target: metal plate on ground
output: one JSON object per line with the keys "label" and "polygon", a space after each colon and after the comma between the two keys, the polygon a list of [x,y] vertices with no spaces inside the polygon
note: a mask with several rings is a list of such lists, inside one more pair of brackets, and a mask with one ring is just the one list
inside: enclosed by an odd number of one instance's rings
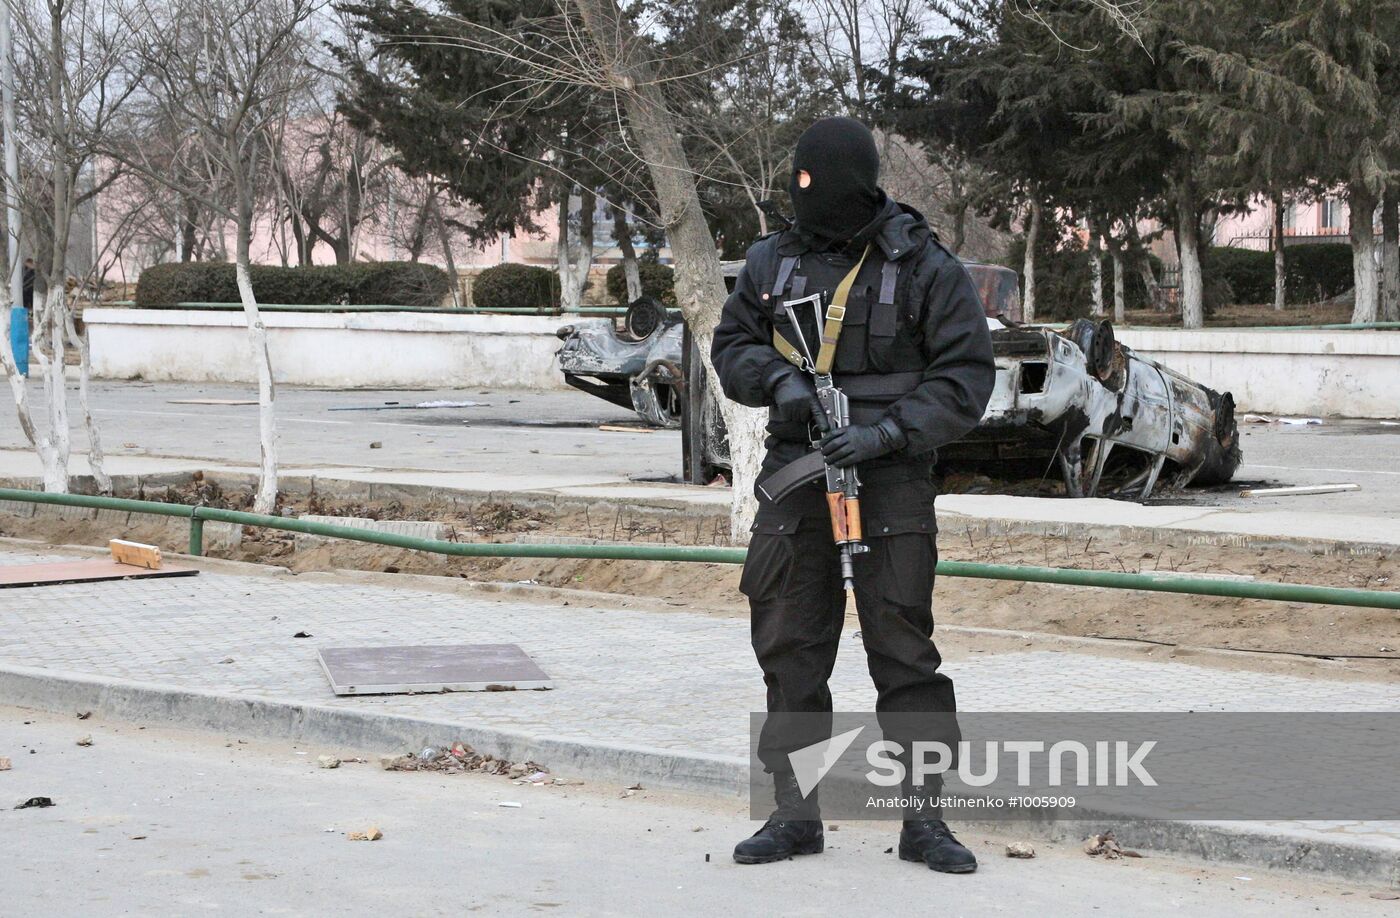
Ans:
{"label": "metal plate on ground", "polygon": [[107,559],[11,565],[0,565],[0,589],[56,585],[75,583],[190,576],[198,574],[197,569],[166,565],[154,570],[118,563]]}
{"label": "metal plate on ground", "polygon": [[479,645],[382,646],[321,648],[319,659],[335,695],[425,693],[460,691],[500,691],[546,689],[553,687],[549,677],[517,644],[485,644]]}

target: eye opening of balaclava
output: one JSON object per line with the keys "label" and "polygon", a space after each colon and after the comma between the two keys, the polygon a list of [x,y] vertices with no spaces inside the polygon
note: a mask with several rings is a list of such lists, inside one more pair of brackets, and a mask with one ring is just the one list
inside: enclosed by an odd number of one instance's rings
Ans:
{"label": "eye opening of balaclava", "polygon": [[[800,137],[795,148],[789,188],[798,229],[827,244],[850,239],[875,218],[882,196],[878,184],[880,164],[878,150],[872,133],[862,122],[846,117],[830,117],[816,121]],[[805,170],[812,178],[807,188],[799,187],[798,174]]]}

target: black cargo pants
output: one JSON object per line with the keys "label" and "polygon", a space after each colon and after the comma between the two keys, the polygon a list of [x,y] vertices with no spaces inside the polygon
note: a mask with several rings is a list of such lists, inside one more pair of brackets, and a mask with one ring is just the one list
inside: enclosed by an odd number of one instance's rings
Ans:
{"label": "black cargo pants", "polygon": [[[933,504],[936,490],[927,480],[893,482],[863,489],[863,519],[868,551],[855,559],[855,599],[869,671],[877,691],[877,713],[953,713],[956,708],[953,682],[939,670],[942,659],[933,641],[932,595],[937,554]],[[846,599],[839,572],[839,555],[828,518],[807,513],[797,518],[761,505],[741,579],[741,590],[750,600],[753,647],[765,678],[768,712],[832,712],[832,700],[828,685],[841,639]],[[786,753],[825,736],[799,738],[765,729],[759,745],[759,757],[769,772],[791,770]]]}

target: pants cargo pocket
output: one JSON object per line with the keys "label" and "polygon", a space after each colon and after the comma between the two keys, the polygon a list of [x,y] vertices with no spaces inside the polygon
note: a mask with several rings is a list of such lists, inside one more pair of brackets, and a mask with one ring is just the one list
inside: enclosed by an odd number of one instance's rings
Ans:
{"label": "pants cargo pocket", "polygon": [[765,532],[756,528],[750,542],[739,585],[741,593],[754,602],[768,602],[783,594],[793,567],[793,533]]}

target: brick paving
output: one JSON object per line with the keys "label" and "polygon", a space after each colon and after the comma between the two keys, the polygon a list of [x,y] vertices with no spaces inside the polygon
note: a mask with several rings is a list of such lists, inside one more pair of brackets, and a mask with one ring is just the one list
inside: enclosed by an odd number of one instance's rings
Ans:
{"label": "brick paving", "polygon": [[[0,591],[0,663],[295,702],[429,718],[573,739],[742,756],[748,749],[748,712],[763,708],[762,685],[748,646],[748,622],[678,611],[654,612],[538,605],[512,598],[454,594],[288,575],[246,576],[204,572],[194,578],[69,585]],[[1215,670],[1182,663],[1122,660],[1064,652],[1031,651],[977,656],[945,664],[958,686],[959,707],[969,711],[1169,711],[1394,711],[1400,696],[1391,685]],[[379,644],[516,642],[552,676],[555,691],[339,698],[331,693],[316,659],[316,647]],[[858,636],[847,630],[831,684],[837,710],[868,710],[875,702]],[[1284,824],[1323,837],[1339,833],[1400,849],[1400,823],[1311,823]],[[0,565],[49,559],[40,555],[0,549]]]}

